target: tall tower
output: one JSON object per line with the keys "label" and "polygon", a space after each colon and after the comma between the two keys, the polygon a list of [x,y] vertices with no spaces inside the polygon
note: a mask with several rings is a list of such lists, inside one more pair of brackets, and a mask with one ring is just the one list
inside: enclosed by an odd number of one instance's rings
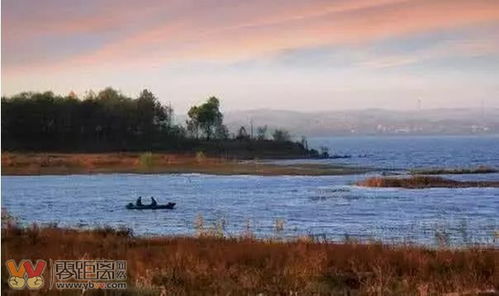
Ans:
{"label": "tall tower", "polygon": [[254,136],[253,133],[253,120],[251,117],[250,122],[250,137],[252,140]]}

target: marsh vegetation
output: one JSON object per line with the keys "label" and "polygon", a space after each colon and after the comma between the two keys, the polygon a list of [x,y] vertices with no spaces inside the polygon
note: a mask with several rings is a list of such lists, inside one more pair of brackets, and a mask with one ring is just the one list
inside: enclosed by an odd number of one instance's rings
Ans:
{"label": "marsh vegetation", "polygon": [[[227,238],[217,232],[202,231],[197,237],[136,237],[127,229],[104,228],[92,230],[80,230],[62,229],[55,226],[45,227],[32,226],[23,228],[10,224],[2,227],[2,259],[38,258],[42,259],[101,258],[127,260],[129,289],[123,295],[197,295],[201,294],[220,295],[234,294],[245,295],[356,295],[442,295],[446,293],[457,293],[454,295],[493,295],[499,287],[496,262],[499,254],[495,248],[475,247],[460,249],[433,249],[408,245],[390,246],[375,242],[365,243],[346,241],[342,243],[316,242],[306,237],[290,241],[256,239],[249,233],[236,238]],[[44,289],[43,293],[47,295],[60,295],[59,291]],[[2,289],[6,291],[6,272],[2,276]],[[85,291],[90,295],[93,291]]]}

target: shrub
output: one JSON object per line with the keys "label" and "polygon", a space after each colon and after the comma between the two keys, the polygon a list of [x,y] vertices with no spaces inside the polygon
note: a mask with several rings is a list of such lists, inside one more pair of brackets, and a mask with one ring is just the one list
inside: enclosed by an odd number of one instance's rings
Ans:
{"label": "shrub", "polygon": [[206,160],[206,156],[203,151],[198,151],[196,154],[196,160],[198,163],[202,163]]}
{"label": "shrub", "polygon": [[152,153],[150,152],[145,152],[147,153],[142,153],[139,158],[140,165],[144,168],[151,168],[154,164],[154,158]]}

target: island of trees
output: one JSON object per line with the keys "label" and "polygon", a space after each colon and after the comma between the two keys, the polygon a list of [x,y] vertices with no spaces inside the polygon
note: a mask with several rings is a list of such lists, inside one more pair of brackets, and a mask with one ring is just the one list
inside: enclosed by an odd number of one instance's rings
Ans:
{"label": "island of trees", "polygon": [[306,140],[292,141],[290,135],[286,130],[278,129],[271,131],[265,126],[257,127],[255,135],[248,133],[247,128],[243,126],[237,131],[231,133],[224,124],[219,99],[210,96],[205,103],[190,108],[186,124],[176,124],[173,120],[174,111],[171,107],[164,105],[150,90],[143,90],[137,98],[131,98],[112,88],[107,88],[99,92],[89,92],[82,98],[78,98],[73,92],[66,96],[56,95],[52,92],[25,92],[9,97],[2,97],[2,151],[98,152],[131,151],[202,152],[210,155],[237,158],[255,158],[326,157],[326,155],[308,147]]}

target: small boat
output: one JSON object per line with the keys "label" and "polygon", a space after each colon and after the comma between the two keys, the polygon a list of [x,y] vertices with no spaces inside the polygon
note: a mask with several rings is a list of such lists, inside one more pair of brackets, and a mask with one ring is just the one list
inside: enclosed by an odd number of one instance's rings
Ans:
{"label": "small boat", "polygon": [[130,203],[125,207],[128,209],[144,210],[149,209],[153,210],[160,209],[173,209],[176,204],[176,203],[169,202],[168,204],[160,205],[161,204],[155,205],[143,205],[139,206],[132,203]]}

